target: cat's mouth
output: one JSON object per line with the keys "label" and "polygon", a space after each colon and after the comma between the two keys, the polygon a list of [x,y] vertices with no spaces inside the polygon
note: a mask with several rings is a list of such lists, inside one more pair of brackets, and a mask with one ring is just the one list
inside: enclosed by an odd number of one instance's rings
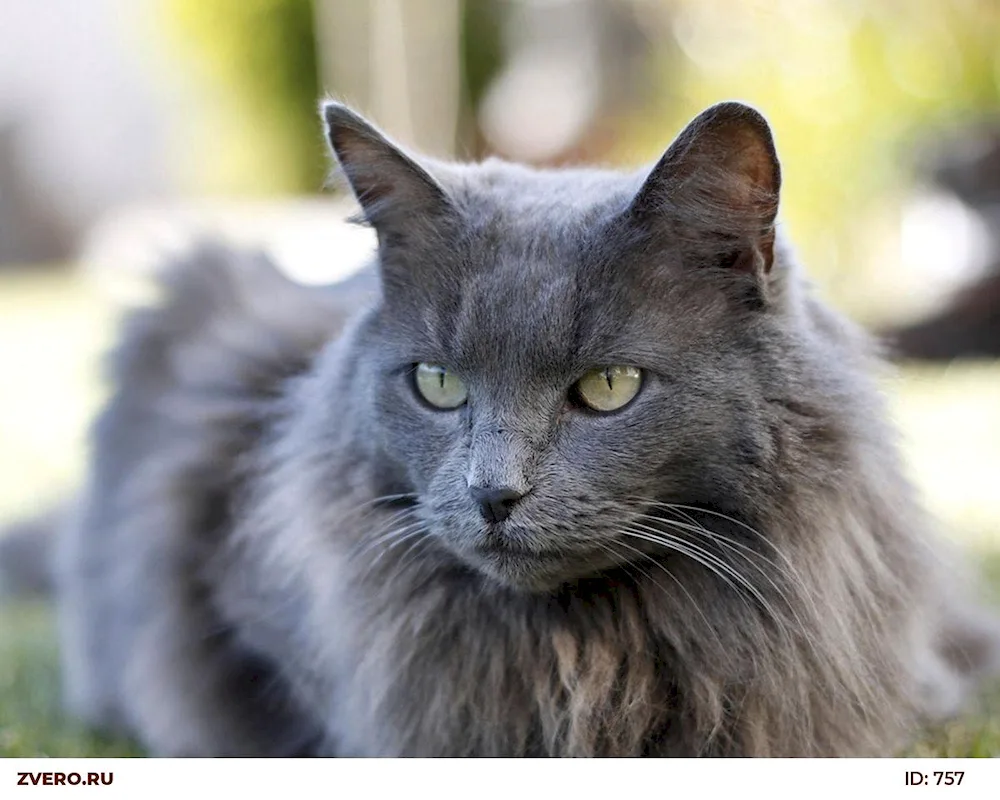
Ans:
{"label": "cat's mouth", "polygon": [[521,552],[494,550],[484,552],[477,550],[474,566],[477,571],[500,584],[509,588],[530,592],[544,592],[552,590],[564,583],[567,577],[559,562],[551,559],[544,560],[535,554],[525,554]]}
{"label": "cat's mouth", "polygon": [[516,537],[497,530],[489,530],[474,543],[473,548],[477,553],[486,556],[501,556],[543,560],[553,558],[560,554],[556,549],[528,545]]}
{"label": "cat's mouth", "polygon": [[574,552],[533,543],[529,545],[515,535],[504,535],[499,532],[478,537],[465,554],[465,559],[480,572],[508,587],[531,592],[547,592],[558,588],[569,581],[578,579],[608,566],[592,553]]}

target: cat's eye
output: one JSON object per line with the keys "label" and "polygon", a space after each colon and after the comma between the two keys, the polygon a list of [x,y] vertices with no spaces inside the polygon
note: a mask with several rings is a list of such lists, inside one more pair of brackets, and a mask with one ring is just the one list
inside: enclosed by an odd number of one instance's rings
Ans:
{"label": "cat's eye", "polygon": [[463,382],[452,372],[440,365],[421,362],[417,364],[414,375],[414,379],[417,390],[423,399],[432,406],[439,409],[454,409],[465,403],[467,398],[467,391]]}
{"label": "cat's eye", "polygon": [[642,384],[642,372],[636,367],[616,365],[596,368],[585,374],[574,387],[576,395],[583,404],[593,410],[601,412],[609,412],[624,408],[638,393]]}

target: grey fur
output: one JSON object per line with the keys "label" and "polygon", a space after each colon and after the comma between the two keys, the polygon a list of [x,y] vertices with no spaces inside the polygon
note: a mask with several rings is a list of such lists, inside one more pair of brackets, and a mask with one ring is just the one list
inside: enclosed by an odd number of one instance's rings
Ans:
{"label": "grey fur", "polygon": [[[380,241],[372,272],[330,291],[294,287],[260,258],[209,248],[168,269],[163,303],[130,318],[113,365],[114,397],[96,426],[91,474],[81,513],[63,540],[58,564],[67,697],[85,719],[130,730],[158,755],[865,755],[894,753],[928,716],[951,713],[997,657],[989,618],[979,619],[956,587],[961,583],[901,474],[892,432],[871,376],[879,367],[866,338],[812,297],[774,223],[780,175],[766,122],[746,106],[719,105],[694,120],[653,171],[631,174],[600,170],[537,171],[496,161],[470,166],[417,161],[343,106],[327,104],[325,114],[333,149]],[[638,398],[620,412],[596,416],[567,403],[567,392],[585,370],[608,362],[640,366],[647,377]],[[446,364],[466,381],[470,403],[456,411],[432,411],[412,391],[411,367],[420,360]],[[515,487],[526,494],[505,523],[484,523],[470,497],[469,484]]]}
{"label": "grey fur", "polygon": [[0,598],[50,595],[54,589],[52,554],[58,530],[69,515],[66,508],[58,508],[38,517],[24,519],[8,526],[0,532]]}

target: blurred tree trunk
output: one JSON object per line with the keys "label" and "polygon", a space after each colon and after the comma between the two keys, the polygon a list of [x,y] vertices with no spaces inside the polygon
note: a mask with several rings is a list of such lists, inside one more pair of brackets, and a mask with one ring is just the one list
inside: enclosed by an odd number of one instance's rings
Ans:
{"label": "blurred tree trunk", "polygon": [[44,202],[37,187],[22,169],[24,159],[17,149],[16,125],[0,123],[0,267],[6,264],[27,264],[65,260],[71,253],[72,234],[69,225],[53,204]]}
{"label": "blurred tree trunk", "polygon": [[374,0],[365,4],[352,0],[315,0],[316,30],[322,88],[368,114],[407,145],[437,156],[455,155],[461,93],[460,58],[462,10],[460,0]]}

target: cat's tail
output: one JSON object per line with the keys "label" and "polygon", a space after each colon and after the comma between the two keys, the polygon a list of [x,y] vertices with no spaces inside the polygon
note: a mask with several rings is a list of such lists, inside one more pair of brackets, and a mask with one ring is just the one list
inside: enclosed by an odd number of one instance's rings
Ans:
{"label": "cat's tail", "polygon": [[47,596],[54,593],[54,571],[53,560],[57,536],[69,513],[68,506],[59,506],[42,515],[16,522],[0,530],[0,602],[14,598]]}
{"label": "cat's tail", "polygon": [[932,639],[930,657],[918,661],[926,671],[924,687],[924,712],[931,721],[944,721],[971,709],[972,701],[982,697],[983,686],[992,692],[1000,675],[1000,613],[983,600],[985,593],[968,566],[942,558],[942,565],[950,565],[952,574],[961,576],[960,589],[953,587],[940,598],[940,617],[931,632]]}

